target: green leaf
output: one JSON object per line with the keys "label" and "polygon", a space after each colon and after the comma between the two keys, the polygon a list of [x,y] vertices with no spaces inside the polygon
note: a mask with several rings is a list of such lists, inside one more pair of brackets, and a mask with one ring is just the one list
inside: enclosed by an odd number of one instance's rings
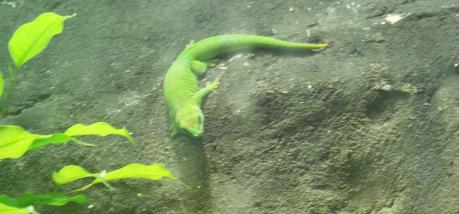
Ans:
{"label": "green leaf", "polygon": [[81,194],[70,196],[59,193],[55,193],[39,194],[38,195],[30,193],[25,193],[14,199],[9,197],[5,195],[0,195],[0,203],[10,206],[21,208],[28,207],[32,205],[45,205],[58,206],[62,206],[70,202],[74,202],[76,203],[83,204],[87,202],[87,199],[85,195]]}
{"label": "green leaf", "polygon": [[52,201],[47,202],[47,205],[56,206],[62,206],[68,203],[69,202],[74,202],[80,204],[84,204],[88,201],[86,196],[82,194],[77,194],[77,195],[69,197],[70,196],[60,195],[61,196],[57,195],[52,197]]}
{"label": "green leaf", "polygon": [[0,159],[9,158],[18,158],[24,155],[28,151],[30,146],[35,139],[39,138],[46,137],[46,136],[35,135],[28,132],[19,126],[9,125],[2,125],[0,128]]}
{"label": "green leaf", "polygon": [[94,145],[86,143],[77,139],[72,136],[91,135],[103,136],[112,135],[118,135],[126,137],[131,143],[135,145],[135,141],[131,137],[126,129],[117,129],[111,126],[110,124],[102,122],[97,122],[90,125],[77,124],[71,127],[64,133],[56,133],[48,135],[39,135],[30,133],[19,126],[9,125],[0,125],[0,159],[11,158],[18,158],[24,155],[27,151],[40,149],[50,144],[62,144],[71,141],[78,144],[86,146],[94,146]]}
{"label": "green leaf", "polygon": [[73,17],[75,15],[69,16],[62,16],[52,12],[48,12],[40,15],[34,20],[19,27],[14,33],[12,37],[9,42],[9,49],[11,57],[13,61],[17,68],[22,67],[25,63],[45,49],[48,44],[53,37],[61,33],[63,29],[64,21],[69,18]]}
{"label": "green leaf", "polygon": [[126,137],[131,144],[135,145],[135,142],[128,132],[125,128],[117,129],[110,125],[110,124],[103,122],[97,122],[90,125],[80,124],[73,125],[64,133],[70,136],[91,135],[103,136],[104,137],[110,135],[117,135]]}
{"label": "green leaf", "polygon": [[146,165],[135,163],[133,163],[116,170],[110,172],[104,177],[105,181],[109,181],[114,180],[130,178],[143,178],[153,180],[157,180],[161,179],[165,177],[173,179],[174,178],[172,174],[164,165],[159,163],[155,163],[151,165]]}
{"label": "green leaf", "polygon": [[0,213],[3,214],[28,214],[32,213],[30,209],[28,208],[19,208],[13,207],[0,203]]}
{"label": "green leaf", "polygon": [[94,177],[96,176],[92,173],[87,172],[86,170],[79,166],[75,165],[68,165],[63,168],[57,172],[53,172],[52,177],[55,183],[59,184],[60,185],[68,183],[82,178],[90,177]]}
{"label": "green leaf", "polygon": [[34,150],[36,150],[45,147],[46,145],[53,144],[60,144],[65,143],[71,140],[71,137],[62,133],[54,133],[48,137],[39,139],[35,139],[29,148],[29,151]]}
{"label": "green leaf", "polygon": [[106,173],[104,170],[100,173],[92,173],[88,172],[81,167],[73,165],[66,166],[57,172],[53,172],[53,180],[58,184],[63,184],[72,182],[81,178],[89,177],[93,177],[96,179],[94,181],[83,187],[73,191],[82,191],[87,189],[93,185],[99,183],[103,183],[110,188],[112,187],[107,183],[108,181],[131,178],[141,178],[153,180],[159,180],[164,178],[168,178],[175,179],[171,172],[163,165],[159,163],[154,163],[150,165],[146,165],[135,163],[133,163],[116,170]]}

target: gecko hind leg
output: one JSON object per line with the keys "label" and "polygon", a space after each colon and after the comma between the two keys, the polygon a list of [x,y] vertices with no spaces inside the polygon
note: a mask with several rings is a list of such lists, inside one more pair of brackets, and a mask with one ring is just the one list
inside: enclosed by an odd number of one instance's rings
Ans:
{"label": "gecko hind leg", "polygon": [[175,138],[177,136],[178,132],[176,127],[175,124],[171,124],[170,127],[170,133],[171,131],[170,136],[171,138]]}
{"label": "gecko hind leg", "polygon": [[197,60],[192,60],[190,66],[192,71],[196,76],[200,77],[206,74],[207,70],[214,67],[218,64],[219,60],[209,60],[205,62]]}
{"label": "gecko hind leg", "polygon": [[170,124],[170,137],[173,139],[174,138],[178,135],[178,131],[175,119],[175,113],[174,111],[170,111],[169,114],[170,122],[169,120]]}
{"label": "gecko hind leg", "polygon": [[192,60],[191,63],[191,68],[194,74],[199,77],[205,75],[206,72],[209,66],[208,63],[196,60]]}

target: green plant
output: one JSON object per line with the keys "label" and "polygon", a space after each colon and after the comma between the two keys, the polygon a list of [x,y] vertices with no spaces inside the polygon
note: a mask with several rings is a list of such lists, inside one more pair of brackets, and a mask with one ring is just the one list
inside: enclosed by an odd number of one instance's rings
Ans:
{"label": "green plant", "polygon": [[99,136],[116,135],[125,137],[135,146],[135,142],[128,132],[125,128],[117,129],[107,123],[101,122],[97,122],[90,125],[78,124],[72,126],[63,133],[56,133],[45,135],[33,134],[23,129],[22,127],[13,125],[0,125],[0,159],[11,158],[18,158],[24,155],[28,151],[40,149],[50,144],[62,144],[70,141],[81,145],[90,146],[95,146],[92,144],[86,143],[76,138],[76,136],[93,135]]}
{"label": "green plant", "polygon": [[13,36],[9,42],[9,46],[10,54],[16,67],[20,68],[28,61],[45,49],[51,39],[56,35],[62,33],[64,21],[70,18],[75,16],[76,14],[69,16],[62,16],[52,12],[48,12],[40,15],[33,21],[23,25],[16,30]]}
{"label": "green plant", "polygon": [[16,83],[18,71],[22,68],[22,66],[45,49],[52,38],[62,32],[65,20],[75,16],[75,14],[70,16],[62,16],[52,12],[48,12],[40,15],[32,21],[21,26],[15,31],[8,44],[9,52],[14,65],[14,67],[9,64],[7,70],[8,78],[5,96],[2,97],[4,88],[4,79],[2,74],[0,72],[0,97],[3,98],[1,104],[0,113],[4,113],[4,109],[11,95],[11,91],[14,87]]}
{"label": "green plant", "polygon": [[[7,78],[5,79],[2,71],[0,69],[0,116],[4,114],[5,108],[11,95],[12,90],[16,84],[18,72],[27,62],[44,50],[52,38],[56,35],[62,33],[64,21],[76,15],[68,16],[62,16],[51,12],[40,14],[34,21],[23,25],[16,30],[9,42],[9,50],[14,66],[8,65],[6,70]],[[95,145],[84,142],[76,137],[89,135],[100,136],[116,135],[125,137],[133,145],[137,144],[125,128],[117,129],[105,122],[97,122],[89,125],[77,124],[72,126],[62,133],[47,134],[47,135],[30,133],[21,127],[16,125],[0,125],[0,159],[21,157],[29,151],[40,149],[50,144],[60,144],[72,142],[86,146],[95,146]],[[169,178],[174,179],[172,173],[161,164],[157,163],[148,166],[140,164],[134,163],[110,172],[90,173],[78,166],[74,165],[67,165],[58,172],[53,173],[53,180],[58,184],[65,184],[84,177],[95,177],[93,182],[74,191],[83,191],[98,183],[103,183],[112,190],[113,188],[108,183],[108,181],[130,178],[143,178],[153,180],[158,180],[164,178]],[[5,195],[0,195],[0,213],[17,214],[37,214],[33,206],[40,205],[62,206],[69,202],[84,203],[88,200],[81,194],[70,196],[59,193],[49,193],[38,195],[29,193],[25,193],[15,199],[11,198]]]}
{"label": "green plant", "polygon": [[96,178],[92,182],[87,185],[75,190],[70,192],[76,192],[83,191],[98,183],[102,183],[111,190],[115,189],[110,185],[109,186],[108,181],[131,178],[141,178],[153,180],[159,180],[165,178],[175,179],[171,172],[163,165],[159,163],[154,163],[150,165],[145,165],[136,163],[132,163],[121,168],[110,172],[103,171],[98,173],[91,173],[87,171],[83,168],[79,166],[75,165],[69,165],[64,167],[57,172],[53,173],[52,177],[55,183],[61,185],[69,183],[79,179],[90,177]]}
{"label": "green plant", "polygon": [[70,196],[59,193],[35,194],[29,193],[25,193],[16,198],[12,198],[5,195],[0,195],[0,203],[4,205],[13,207],[18,208],[28,208],[29,210],[33,210],[33,206],[45,205],[56,206],[62,206],[70,202],[74,202],[79,204],[83,204],[87,202],[86,196],[82,194],[78,194],[73,196]]}
{"label": "green plant", "polygon": [[19,208],[11,206],[10,206],[0,203],[0,213],[5,214],[37,214],[37,213],[32,206],[25,208]]}

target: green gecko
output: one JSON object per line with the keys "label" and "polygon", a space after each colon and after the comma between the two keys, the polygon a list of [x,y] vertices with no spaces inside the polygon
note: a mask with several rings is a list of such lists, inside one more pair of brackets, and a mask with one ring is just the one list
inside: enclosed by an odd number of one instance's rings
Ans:
{"label": "green gecko", "polygon": [[270,48],[293,49],[321,49],[327,47],[327,44],[316,44],[291,42],[262,36],[250,35],[230,34],[209,37],[195,43],[191,43],[185,48],[167,71],[163,85],[163,89],[165,100],[169,110],[169,114],[171,122],[171,138],[179,134],[185,134],[197,138],[202,136],[204,128],[204,116],[201,109],[201,105],[203,98],[218,87],[220,83],[218,79],[213,82],[209,83],[203,88],[199,89],[197,84],[198,78],[204,75],[209,65],[209,60],[220,54],[248,48]]}

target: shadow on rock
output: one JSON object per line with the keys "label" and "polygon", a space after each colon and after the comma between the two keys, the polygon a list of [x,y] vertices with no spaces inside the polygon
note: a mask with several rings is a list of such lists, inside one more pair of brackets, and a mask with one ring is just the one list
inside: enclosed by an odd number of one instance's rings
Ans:
{"label": "shadow on rock", "polygon": [[200,140],[191,139],[181,136],[174,140],[174,148],[176,155],[176,160],[178,164],[180,174],[179,179],[189,187],[186,191],[184,197],[184,202],[189,213],[208,213],[209,206],[208,202],[210,197],[208,168],[207,163],[207,159],[203,149],[203,146]]}

